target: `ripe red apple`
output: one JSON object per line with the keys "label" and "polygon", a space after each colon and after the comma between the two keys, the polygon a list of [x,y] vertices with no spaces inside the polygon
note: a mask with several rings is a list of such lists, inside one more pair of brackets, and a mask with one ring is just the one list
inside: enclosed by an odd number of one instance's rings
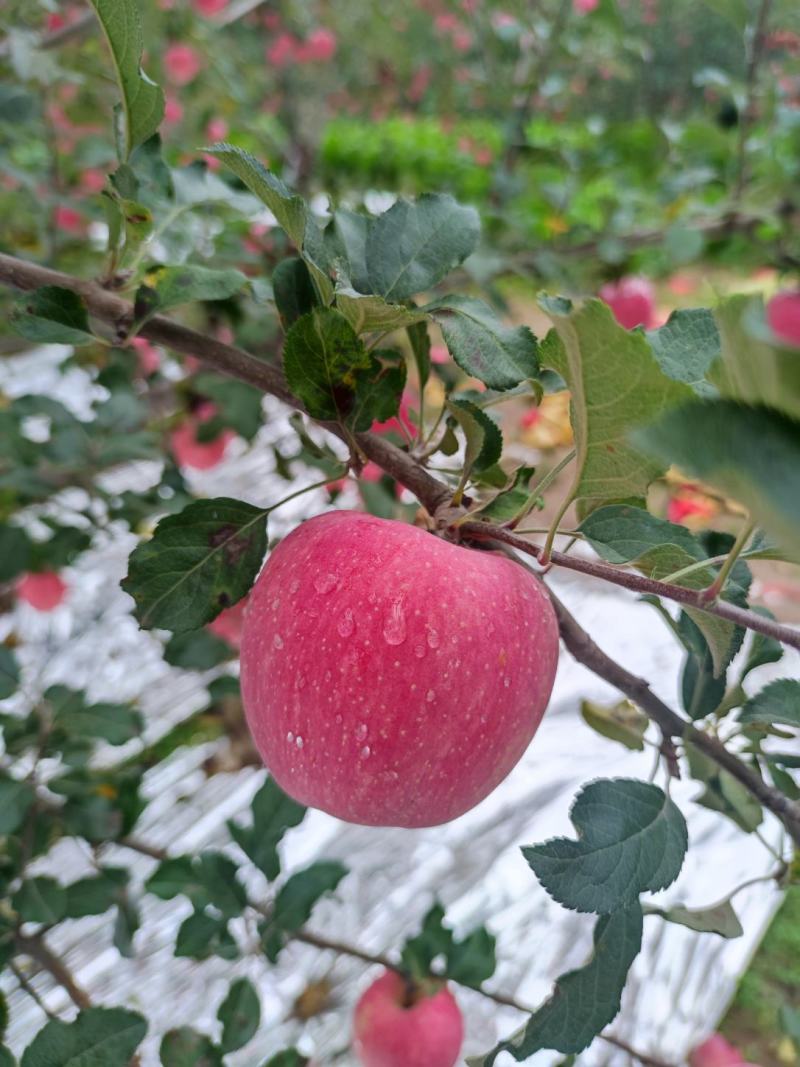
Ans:
{"label": "ripe red apple", "polygon": [[217,412],[214,404],[206,402],[200,405],[192,415],[187,417],[182,424],[172,431],[170,438],[172,452],[179,465],[199,470],[211,469],[220,463],[224,456],[228,443],[235,435],[232,430],[225,429],[216,437],[210,441],[199,441],[197,435],[197,428],[199,424],[212,418]]}
{"label": "ripe red apple", "polygon": [[399,974],[388,970],[366,990],[357,1003],[354,1015],[354,1033],[356,1054],[364,1067],[452,1067],[457,1061],[462,1043],[464,1030],[462,1015],[456,1000],[446,986],[429,996],[423,996]]}
{"label": "ripe red apple", "polygon": [[357,824],[412,827],[443,824],[475,806],[505,778],[523,754],[540,723],[552,689],[559,651],[556,617],[543,586],[528,571],[501,554],[460,547],[414,526],[350,510],[321,515],[302,524],[275,549],[253,588],[245,617],[241,650],[242,693],[249,726],[263,759],[280,786],[295,799]]}
{"label": "ripe red apple", "polygon": [[781,342],[794,346],[800,346],[800,290],[781,292],[774,296],[767,305],[766,311],[767,321],[772,331]]}
{"label": "ripe red apple", "polygon": [[628,330],[637,326],[652,327],[656,324],[655,294],[651,283],[647,278],[631,276],[603,285],[599,291],[599,296],[611,309],[618,323]]}
{"label": "ripe red apple", "polygon": [[202,63],[199,53],[190,45],[182,43],[174,43],[165,50],[163,59],[166,77],[174,85],[183,86],[192,82],[201,69]]}
{"label": "ripe red apple", "polygon": [[51,612],[62,603],[67,591],[67,585],[56,571],[44,571],[35,573],[26,573],[21,577],[16,586],[17,597],[26,602],[38,611],[45,612]]}
{"label": "ripe red apple", "polygon": [[244,613],[248,598],[244,598],[232,606],[222,611],[212,622],[207,625],[207,630],[226,641],[231,647],[238,650],[240,646]]}
{"label": "ripe red apple", "polygon": [[744,1062],[742,1054],[738,1048],[729,1042],[720,1033],[714,1033],[703,1042],[690,1051],[688,1058],[690,1067],[744,1067]]}

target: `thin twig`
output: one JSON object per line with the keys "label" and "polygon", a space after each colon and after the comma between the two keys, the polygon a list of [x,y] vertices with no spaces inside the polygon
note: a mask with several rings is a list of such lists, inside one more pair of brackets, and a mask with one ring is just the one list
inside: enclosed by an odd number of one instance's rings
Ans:
{"label": "thin twig", "polygon": [[91,1000],[89,996],[76,981],[65,963],[53,953],[41,936],[37,935],[28,936],[17,933],[15,940],[18,951],[28,956],[43,968],[66,992],[74,1004],[81,1010],[85,1010],[91,1007]]}
{"label": "thin twig", "polygon": [[10,969],[17,981],[21,989],[31,997],[43,1013],[51,1020],[58,1019],[58,1015],[48,1008],[44,1001],[18,965],[12,958],[8,965]]}

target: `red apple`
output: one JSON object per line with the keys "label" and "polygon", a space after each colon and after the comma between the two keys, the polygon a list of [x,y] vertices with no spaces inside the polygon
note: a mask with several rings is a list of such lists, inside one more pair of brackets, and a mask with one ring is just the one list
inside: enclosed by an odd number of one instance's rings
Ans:
{"label": "red apple", "polygon": [[363,1067],[452,1067],[457,1062],[464,1035],[463,1018],[457,1002],[447,987],[442,987],[432,995],[423,996],[398,973],[388,970],[363,993],[356,1006],[354,1016],[355,1051]]}
{"label": "red apple", "polygon": [[164,64],[166,76],[169,81],[178,86],[189,84],[198,74],[202,65],[201,58],[197,51],[188,44],[176,43],[169,46],[164,53]]}
{"label": "red apple", "polygon": [[68,588],[66,584],[56,571],[45,571],[24,574],[18,582],[16,588],[18,598],[26,602],[38,611],[45,612],[51,612],[62,603]]}
{"label": "red apple", "polygon": [[540,723],[552,689],[558,656],[558,630],[555,615],[543,586],[530,573],[504,555],[457,546],[415,526],[348,510],[321,515],[302,524],[275,549],[253,588],[245,616],[241,652],[242,693],[249,726],[263,759],[280,786],[295,799],[357,824],[412,827],[443,824],[475,806],[505,778],[523,754]]}
{"label": "red apple", "polygon": [[655,325],[655,297],[652,285],[647,278],[631,276],[603,285],[599,292],[599,296],[611,309],[618,323],[628,330],[641,325],[648,329]]}
{"label": "red apple", "polygon": [[337,38],[333,31],[323,27],[312,30],[306,40],[297,46],[295,54],[297,61],[301,63],[328,62],[334,55],[337,48]]}
{"label": "red apple", "polygon": [[383,422],[372,422],[371,432],[381,435],[389,433],[393,433],[404,439],[413,438],[418,430],[411,416],[411,412],[417,404],[416,396],[409,390],[405,390],[401,398],[397,415]]}
{"label": "red apple", "polygon": [[211,17],[223,11],[227,7],[228,0],[194,0],[194,6],[199,14],[206,17]]}
{"label": "red apple", "polygon": [[766,311],[767,321],[772,331],[781,342],[794,346],[800,346],[800,290],[780,292],[772,298],[767,305]]}
{"label": "red apple", "polygon": [[161,358],[157,349],[149,342],[144,338],[137,336],[130,341],[131,347],[136,351],[137,357],[137,368],[139,373],[144,377],[149,377],[159,369],[161,364]]}
{"label": "red apple", "polygon": [[707,1039],[689,1052],[688,1060],[690,1067],[741,1067],[744,1061],[740,1050],[730,1043],[720,1033],[714,1033]]}
{"label": "red apple", "polygon": [[207,627],[209,631],[226,641],[231,647],[238,650],[240,646],[244,613],[248,598],[244,598],[232,606],[222,611]]}
{"label": "red apple", "polygon": [[231,430],[225,429],[216,437],[209,441],[199,441],[197,435],[198,424],[210,420],[216,413],[216,406],[207,402],[200,405],[194,413],[186,418],[184,422],[173,431],[170,438],[173,455],[179,465],[199,470],[206,470],[217,466],[223,458],[229,442],[235,435]]}

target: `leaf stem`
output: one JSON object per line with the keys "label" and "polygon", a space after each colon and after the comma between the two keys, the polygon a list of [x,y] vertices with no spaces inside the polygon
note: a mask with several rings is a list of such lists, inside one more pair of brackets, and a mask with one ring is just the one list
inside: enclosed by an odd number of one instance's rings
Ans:
{"label": "leaf stem", "polygon": [[[529,513],[535,505],[536,501],[576,456],[576,450],[572,449],[552,468],[545,474],[530,492],[528,497],[520,509],[506,525],[510,529],[515,529],[518,525]],[[558,517],[558,522],[566,510],[565,507]],[[547,530],[549,539],[552,527]],[[552,534],[553,539],[558,531],[554,530]]]}
{"label": "leaf stem", "polygon": [[715,602],[723,590],[726,582],[738,558],[749,542],[755,528],[755,523],[751,521],[744,524],[712,584],[700,592],[701,597],[704,601]]}

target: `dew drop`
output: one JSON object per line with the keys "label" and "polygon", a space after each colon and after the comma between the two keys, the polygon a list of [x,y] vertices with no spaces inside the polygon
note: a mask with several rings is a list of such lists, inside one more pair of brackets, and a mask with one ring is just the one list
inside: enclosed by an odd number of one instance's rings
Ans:
{"label": "dew drop", "polygon": [[426,694],[426,702],[434,702],[436,694],[434,690],[429,689]]}
{"label": "dew drop", "polygon": [[335,721],[337,724],[341,724],[343,719],[342,715],[338,713],[335,717]]}
{"label": "dew drop", "polygon": [[280,606],[280,599],[281,598],[277,597],[272,600],[271,605],[273,612],[277,612],[277,611]]}
{"label": "dew drop", "polygon": [[332,591],[338,583],[338,579],[336,575],[328,572],[315,576],[313,583],[317,592],[324,595]]}
{"label": "dew drop", "polygon": [[273,644],[274,648],[279,650],[284,647],[284,642],[280,635],[276,633],[273,638]]}
{"label": "dew drop", "polygon": [[291,744],[294,740],[294,736],[293,732],[289,731],[286,736],[286,741]]}
{"label": "dew drop", "polygon": [[435,628],[427,625],[427,644],[431,649],[435,649],[439,647],[440,640],[438,632]]}
{"label": "dew drop", "polygon": [[423,658],[425,654],[425,647],[421,644],[417,644],[414,648],[414,653],[417,658]]}
{"label": "dew drop", "polygon": [[354,733],[357,740],[362,741],[366,738],[368,731],[366,724],[361,723],[356,726]]}
{"label": "dew drop", "polygon": [[353,632],[355,625],[352,611],[347,609],[340,618],[337,624],[337,630],[340,635],[345,638],[350,636]]}
{"label": "dew drop", "polygon": [[384,620],[383,633],[384,638],[389,645],[396,646],[402,644],[406,638],[406,627],[405,618],[402,601],[398,599],[393,602]]}
{"label": "dew drop", "polygon": [[295,594],[298,590],[300,586],[299,580],[295,579],[290,583],[289,590],[291,594]]}
{"label": "dew drop", "polygon": [[327,670],[324,675],[324,679],[326,682],[330,682],[332,677],[332,674],[330,670]]}
{"label": "dew drop", "polygon": [[510,678],[506,676],[503,680],[503,684],[505,688],[509,688],[511,683],[510,682]]}
{"label": "dew drop", "polygon": [[369,745],[366,745],[361,748],[360,753],[360,758],[365,759],[369,757],[371,753],[371,749]]}
{"label": "dew drop", "polygon": [[301,674],[296,677],[295,687],[298,691],[303,689],[306,684],[306,679],[304,675]]}
{"label": "dew drop", "polygon": [[298,735],[295,739],[295,745],[297,749],[302,749],[304,745],[304,742],[302,737]]}

